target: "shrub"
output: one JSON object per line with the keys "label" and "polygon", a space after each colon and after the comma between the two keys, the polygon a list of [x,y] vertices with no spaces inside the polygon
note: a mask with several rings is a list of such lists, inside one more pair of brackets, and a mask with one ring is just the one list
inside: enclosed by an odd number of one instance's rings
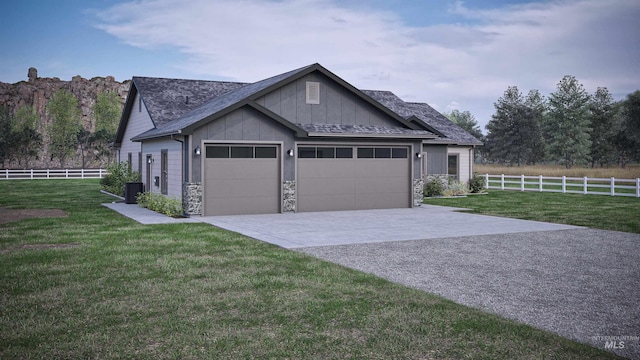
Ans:
{"label": "shrub", "polygon": [[103,190],[116,195],[124,196],[125,184],[128,182],[137,182],[141,181],[141,175],[137,172],[133,172],[129,169],[129,165],[127,161],[123,162],[118,162],[111,164],[107,167],[108,174],[103,177],[100,181]]}
{"label": "shrub", "polygon": [[437,179],[434,179],[425,184],[423,192],[424,196],[427,197],[442,196],[444,191],[444,187],[441,181]]}
{"label": "shrub", "polygon": [[182,205],[180,199],[172,198],[156,193],[149,192],[145,192],[138,195],[137,200],[139,206],[154,211],[164,214],[168,216],[175,217],[179,216],[183,214],[183,210]]}
{"label": "shrub", "polygon": [[456,180],[451,180],[453,181],[450,181],[446,190],[444,190],[444,196],[457,196],[466,195],[467,193],[467,189],[466,185]]}
{"label": "shrub", "polygon": [[476,174],[473,178],[469,180],[468,186],[471,193],[478,193],[482,192],[485,188],[485,178],[481,176]]}

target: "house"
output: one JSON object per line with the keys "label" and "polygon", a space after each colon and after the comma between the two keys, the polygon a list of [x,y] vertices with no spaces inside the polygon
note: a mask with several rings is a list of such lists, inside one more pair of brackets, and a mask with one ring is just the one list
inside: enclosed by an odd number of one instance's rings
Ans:
{"label": "house", "polygon": [[367,91],[357,89],[319,64],[314,64],[253,83],[248,83],[133,77],[115,141],[119,161],[129,161],[130,166],[141,173],[146,190],[182,199],[187,215],[222,215],[411,207],[421,205],[422,189],[425,179],[453,176],[465,183],[472,175],[474,146],[482,144],[428,105],[421,103],[406,103],[389,91]]}

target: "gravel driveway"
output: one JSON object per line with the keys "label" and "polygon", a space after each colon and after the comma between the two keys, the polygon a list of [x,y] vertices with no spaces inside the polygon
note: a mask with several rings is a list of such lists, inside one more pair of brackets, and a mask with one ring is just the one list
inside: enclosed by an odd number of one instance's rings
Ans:
{"label": "gravel driveway", "polygon": [[602,349],[606,348],[607,340],[614,340],[616,349],[606,349],[626,357],[640,359],[640,235],[627,233],[588,229],[565,230],[446,238],[301,248],[295,250],[448,298],[456,302],[514,319]]}

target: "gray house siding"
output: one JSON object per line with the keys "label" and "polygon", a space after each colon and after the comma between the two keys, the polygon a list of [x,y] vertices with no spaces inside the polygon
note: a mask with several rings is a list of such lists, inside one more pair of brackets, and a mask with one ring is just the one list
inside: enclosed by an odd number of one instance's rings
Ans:
{"label": "gray house siding", "polygon": [[[144,142],[142,146],[143,159],[147,159],[147,155],[151,155],[153,160],[151,167],[151,185],[149,188],[145,183],[145,191],[149,191],[157,193],[161,193],[161,187],[153,185],[153,178],[157,176],[161,177],[161,152],[167,149],[168,161],[168,181],[167,196],[178,199],[182,199],[182,189],[183,185],[182,176],[182,143],[168,138],[160,140],[149,140]],[[146,183],[147,173],[146,166],[142,167],[142,180]]]}
{"label": "gray house siding", "polygon": [[120,156],[119,161],[126,161],[130,152],[132,155],[132,162],[131,166],[132,170],[137,171],[140,169],[139,158],[138,154],[141,152],[141,143],[130,141],[131,138],[147,130],[153,129],[154,125],[144,104],[145,103],[140,103],[140,108],[138,107],[140,94],[137,94],[134,100],[135,105],[129,116],[128,123],[129,124],[125,130],[122,143],[120,149]]}
{"label": "gray house siding", "polygon": [[423,145],[423,150],[426,154],[427,174],[423,175],[442,174],[447,174],[447,145]]}
{"label": "gray house siding", "polygon": [[[286,128],[251,108],[245,107],[234,111],[199,128],[194,131],[192,137],[192,151],[198,146],[202,147],[202,141],[260,141],[283,142],[283,152],[294,148],[294,142],[291,130]],[[192,175],[191,182],[201,182],[201,161],[200,157],[193,157],[191,164]],[[283,172],[284,180],[294,180],[294,166],[292,162],[285,161]]]}
{"label": "gray house siding", "polygon": [[[389,118],[382,112],[325,76],[319,73],[312,73],[301,78],[257,99],[256,102],[293,123],[304,124],[327,124],[360,125],[398,126],[397,121]],[[320,83],[320,104],[306,104],[306,85],[308,81]]]}

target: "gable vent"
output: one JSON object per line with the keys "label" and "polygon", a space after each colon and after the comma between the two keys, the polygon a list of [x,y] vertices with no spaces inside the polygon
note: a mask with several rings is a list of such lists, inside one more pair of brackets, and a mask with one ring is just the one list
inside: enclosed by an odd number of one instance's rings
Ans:
{"label": "gable vent", "polygon": [[318,82],[306,82],[306,103],[309,104],[320,104],[320,83]]}

